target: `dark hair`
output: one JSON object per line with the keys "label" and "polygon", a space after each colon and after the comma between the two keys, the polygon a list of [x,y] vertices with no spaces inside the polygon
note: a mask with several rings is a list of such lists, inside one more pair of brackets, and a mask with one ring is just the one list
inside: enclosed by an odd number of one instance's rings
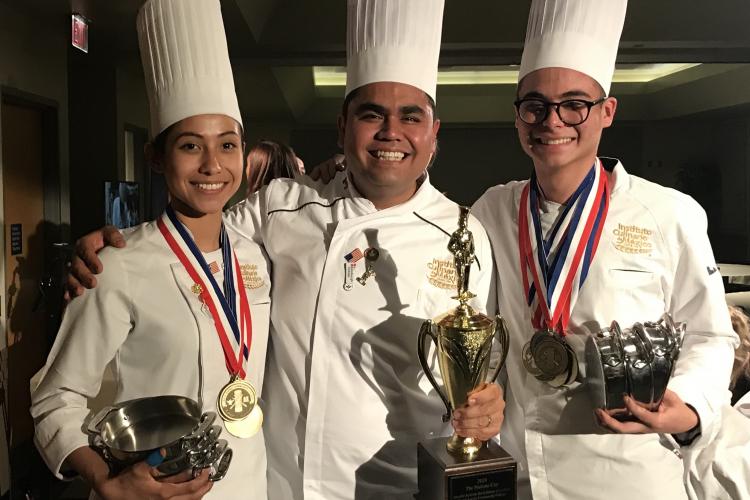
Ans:
{"label": "dark hair", "polygon": [[292,148],[283,144],[268,140],[262,140],[250,149],[247,156],[248,188],[249,192],[254,192],[258,190],[263,186],[269,184],[273,179],[280,178],[293,178],[295,174],[298,170],[296,156]]}
{"label": "dark hair", "polygon": [[172,131],[176,124],[172,124],[161,132],[151,141],[155,155],[159,157],[159,158],[163,158],[166,151],[166,143],[168,135]]}
{"label": "dark hair", "polygon": [[[359,92],[362,87],[358,87],[350,92],[345,98],[342,107],[342,115],[345,119],[348,112],[348,108],[352,100],[357,96]],[[428,94],[424,92],[425,96],[432,111],[434,119],[438,119],[436,104],[433,98]]]}

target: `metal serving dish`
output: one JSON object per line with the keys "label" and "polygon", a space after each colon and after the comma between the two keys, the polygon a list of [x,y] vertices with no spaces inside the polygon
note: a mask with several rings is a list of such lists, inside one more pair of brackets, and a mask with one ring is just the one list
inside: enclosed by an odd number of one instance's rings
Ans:
{"label": "metal serving dish", "polygon": [[617,418],[629,418],[629,413],[625,406],[623,396],[628,395],[648,409],[655,410],[660,404],[678,357],[685,329],[685,323],[676,324],[668,313],[658,322],[635,323],[632,328],[622,330],[617,322],[613,321],[611,327],[589,338],[586,345],[587,383],[595,407],[602,408]]}
{"label": "metal serving dish", "polygon": [[216,481],[224,477],[233,453],[225,441],[218,439],[221,433],[221,427],[213,424],[217,415],[212,412],[202,413],[199,404],[192,399],[180,396],[168,395],[136,399],[103,409],[92,418],[88,425],[91,445],[100,452],[115,473],[137,462],[145,460],[155,451],[161,450],[164,457],[157,470],[165,476],[182,472],[188,468],[199,469],[213,466],[212,480]]}

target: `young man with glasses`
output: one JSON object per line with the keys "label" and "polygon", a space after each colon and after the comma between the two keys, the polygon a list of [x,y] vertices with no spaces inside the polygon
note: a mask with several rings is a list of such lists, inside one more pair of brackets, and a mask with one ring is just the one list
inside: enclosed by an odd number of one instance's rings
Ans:
{"label": "young man with glasses", "polygon": [[[490,188],[472,209],[485,227],[492,243],[501,289],[498,306],[511,330],[511,347],[507,362],[506,413],[501,435],[502,444],[519,462],[519,498],[631,499],[686,498],[680,450],[705,432],[725,399],[735,340],[724,304],[723,288],[707,237],[705,212],[690,197],[628,174],[618,160],[597,156],[602,131],[613,123],[618,100],[608,95],[627,0],[533,0],[519,78],[516,123],[521,146],[535,164],[530,180]],[[662,403],[653,413],[625,398],[632,420],[618,421],[592,404],[583,356],[586,340],[616,319],[623,327],[658,319],[665,311],[688,325],[681,354]],[[548,359],[533,357],[533,342],[549,342]]]}

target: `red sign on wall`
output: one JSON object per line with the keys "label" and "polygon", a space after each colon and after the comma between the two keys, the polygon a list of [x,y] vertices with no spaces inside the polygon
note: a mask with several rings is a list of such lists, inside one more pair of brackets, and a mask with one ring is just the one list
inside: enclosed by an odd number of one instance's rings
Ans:
{"label": "red sign on wall", "polygon": [[88,53],[88,22],[84,17],[78,14],[73,14],[72,17],[71,33],[72,45],[84,52]]}

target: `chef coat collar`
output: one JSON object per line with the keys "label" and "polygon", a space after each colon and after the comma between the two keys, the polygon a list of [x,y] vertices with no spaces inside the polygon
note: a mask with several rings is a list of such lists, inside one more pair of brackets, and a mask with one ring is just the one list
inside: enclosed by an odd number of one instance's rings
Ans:
{"label": "chef coat collar", "polygon": [[[610,198],[616,195],[619,191],[628,190],[630,186],[630,177],[619,159],[608,157],[599,157],[605,170],[609,175],[610,187],[611,193]],[[525,183],[520,183],[514,193],[514,202],[513,221],[518,223],[518,208],[520,205],[520,199]]]}
{"label": "chef coat collar", "polygon": [[431,194],[432,188],[429,178],[429,174],[425,171],[420,179],[420,184],[415,193],[410,199],[401,204],[381,210],[377,210],[373,203],[357,190],[351,176],[351,172],[347,170],[346,173],[347,178],[346,187],[346,194],[352,201],[363,209],[367,213],[377,212],[386,213],[391,213],[412,212],[420,209],[427,204]]}

